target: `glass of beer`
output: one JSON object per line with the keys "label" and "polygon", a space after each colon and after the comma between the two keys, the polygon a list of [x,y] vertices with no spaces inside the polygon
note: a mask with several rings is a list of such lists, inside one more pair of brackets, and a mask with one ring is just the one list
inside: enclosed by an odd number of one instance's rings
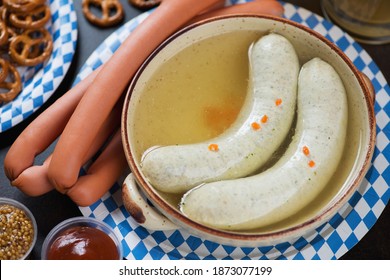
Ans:
{"label": "glass of beer", "polygon": [[363,43],[372,44],[381,44],[390,43],[390,0],[321,0],[321,4],[322,10],[326,18],[342,28],[358,41]]}

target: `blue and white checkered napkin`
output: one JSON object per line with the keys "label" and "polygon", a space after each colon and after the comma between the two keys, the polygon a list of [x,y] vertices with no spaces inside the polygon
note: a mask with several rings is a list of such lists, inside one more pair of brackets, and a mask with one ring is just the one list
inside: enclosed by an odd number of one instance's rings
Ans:
{"label": "blue and white checkered napkin", "polygon": [[[89,207],[80,208],[84,216],[93,216],[111,225],[122,239],[124,255],[127,259],[335,259],[339,258],[355,245],[369,230],[377,220],[388,202],[390,194],[388,183],[390,179],[390,147],[389,143],[390,133],[390,125],[389,121],[390,111],[390,89],[383,75],[367,53],[349,36],[340,29],[309,11],[289,4],[283,4],[285,8],[285,17],[308,26],[322,34],[335,43],[349,56],[356,66],[370,78],[377,92],[375,107],[378,137],[371,167],[360,187],[345,206],[327,223],[308,235],[300,238],[292,244],[287,242],[273,246],[250,248],[233,247],[219,244],[193,236],[184,230],[166,231],[148,231],[134,221],[123,207],[120,188],[121,181],[116,185],[96,203]],[[94,69],[107,60],[126,37],[149,13],[145,13],[129,22],[114,33],[94,52],[79,75],[79,79],[83,78]]]}
{"label": "blue and white checkered napkin", "polygon": [[77,20],[72,0],[52,0],[48,1],[52,15],[51,21],[46,26],[51,33],[53,38],[53,51],[50,59],[43,64],[35,67],[17,67],[21,74],[23,86],[23,90],[13,101],[3,104],[0,103],[0,133],[11,128],[24,120],[41,107],[49,98],[60,84],[69,68],[76,49],[77,35]]}

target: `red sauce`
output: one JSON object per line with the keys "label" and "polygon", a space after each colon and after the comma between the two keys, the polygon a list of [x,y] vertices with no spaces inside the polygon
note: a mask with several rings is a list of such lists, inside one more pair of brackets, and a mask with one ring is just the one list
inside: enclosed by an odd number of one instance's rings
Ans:
{"label": "red sauce", "polygon": [[119,256],[116,245],[112,239],[107,234],[100,230],[95,228],[82,226],[72,228],[68,229],[61,233],[53,242],[49,249],[47,258],[50,260],[117,260]]}

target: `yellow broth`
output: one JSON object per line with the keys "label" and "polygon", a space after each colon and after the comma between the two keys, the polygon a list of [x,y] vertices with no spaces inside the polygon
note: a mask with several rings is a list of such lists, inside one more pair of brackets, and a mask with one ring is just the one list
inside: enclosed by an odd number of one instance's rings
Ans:
{"label": "yellow broth", "polygon": [[143,152],[148,148],[155,145],[161,145],[194,143],[214,137],[222,132],[233,122],[241,107],[245,98],[248,80],[248,49],[251,43],[260,36],[254,32],[239,32],[232,34],[228,34],[206,39],[187,48],[178,53],[157,70],[148,82],[136,108],[133,132],[133,138],[136,142],[134,149],[139,160]]}

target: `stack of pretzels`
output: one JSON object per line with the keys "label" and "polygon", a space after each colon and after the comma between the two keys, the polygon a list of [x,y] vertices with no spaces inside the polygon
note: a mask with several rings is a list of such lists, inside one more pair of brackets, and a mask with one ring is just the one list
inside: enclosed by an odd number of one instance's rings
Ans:
{"label": "stack of pretzels", "polygon": [[53,42],[51,34],[45,28],[46,23],[50,20],[51,16],[50,8],[46,4],[46,0],[4,0],[0,2],[0,94],[0,102],[8,102],[14,99],[20,92],[22,88],[20,75],[15,67],[20,66],[35,66],[40,64],[50,57],[53,47]]}

